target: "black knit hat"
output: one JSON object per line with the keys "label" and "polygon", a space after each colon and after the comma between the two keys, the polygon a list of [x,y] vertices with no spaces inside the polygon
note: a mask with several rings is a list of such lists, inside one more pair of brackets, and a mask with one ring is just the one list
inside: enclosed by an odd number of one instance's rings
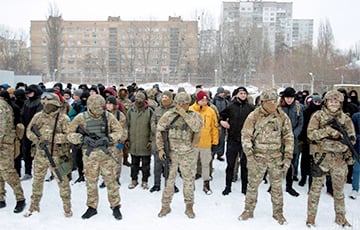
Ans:
{"label": "black knit hat", "polygon": [[241,86],[241,87],[236,88],[236,89],[233,91],[232,96],[235,96],[240,92],[242,91],[247,93],[245,94],[248,94],[248,92],[246,88]]}
{"label": "black knit hat", "polygon": [[110,103],[116,105],[117,105],[117,101],[115,97],[113,96],[109,96],[106,98],[106,102],[107,104]]}

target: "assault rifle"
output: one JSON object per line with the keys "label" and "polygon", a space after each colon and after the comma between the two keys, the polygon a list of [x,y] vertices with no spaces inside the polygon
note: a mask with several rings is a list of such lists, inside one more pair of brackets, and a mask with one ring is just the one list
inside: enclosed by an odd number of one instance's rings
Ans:
{"label": "assault rifle", "polygon": [[[54,170],[54,171],[60,182],[64,181],[63,180],[61,175],[55,163],[51,153],[50,152],[47,146],[47,143],[45,142],[40,142],[39,146],[45,153],[45,154],[47,157],[51,166]],[[38,129],[35,125],[35,124],[31,127],[31,131],[40,139],[41,135],[39,130]]]}
{"label": "assault rifle", "polygon": [[168,134],[168,130],[164,130],[166,131],[161,131],[161,135],[163,140],[164,146],[164,150],[166,158],[167,159],[165,159],[167,163],[170,163],[170,156],[169,158],[170,151],[170,147]]}
{"label": "assault rifle", "polygon": [[109,152],[106,146],[109,142],[104,139],[100,138],[97,134],[93,133],[90,133],[86,128],[81,125],[79,125],[76,131],[78,133],[82,134],[84,138],[84,144],[88,145],[88,146],[86,154],[88,157],[93,149],[94,148],[99,147],[105,154],[109,154]]}
{"label": "assault rifle", "polygon": [[334,118],[327,123],[334,129],[338,131],[342,134],[343,138],[343,139],[340,140],[340,142],[348,146],[348,147],[351,152],[353,157],[360,163],[360,159],[358,154],[354,146],[351,141],[351,139],[341,123],[335,118]]}
{"label": "assault rifle", "polygon": [[79,125],[76,131],[78,133],[82,134],[84,139],[84,145],[85,143],[88,147],[87,148],[86,155],[89,156],[94,148],[98,148],[102,150],[105,154],[110,156],[115,162],[119,164],[119,161],[113,157],[107,147],[108,146],[110,141],[110,137],[99,137],[97,134],[89,132],[86,128],[81,125]]}
{"label": "assault rifle", "polygon": [[169,129],[171,129],[175,128],[173,124],[180,118],[180,115],[178,115],[169,123],[171,124],[167,125],[165,130],[163,131],[161,131],[162,139],[163,137],[164,146],[164,150],[166,158],[166,162],[168,163],[172,163],[170,161],[170,155],[169,157],[170,151],[170,144],[168,135],[169,131]]}

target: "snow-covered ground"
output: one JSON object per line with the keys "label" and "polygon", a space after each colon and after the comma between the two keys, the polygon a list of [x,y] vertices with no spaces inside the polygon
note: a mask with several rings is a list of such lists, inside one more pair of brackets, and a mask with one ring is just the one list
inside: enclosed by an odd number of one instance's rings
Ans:
{"label": "snow-covered ground", "polygon": [[[43,196],[40,206],[41,211],[28,218],[23,217],[23,213],[17,215],[12,212],[15,205],[15,200],[11,188],[6,184],[7,195],[6,200],[8,206],[0,210],[0,228],[5,230],[18,229],[34,230],[63,229],[69,230],[92,229],[145,229],[149,230],[154,229],[158,230],[165,229],[182,229],[187,230],[198,229],[308,229],[305,224],[306,218],[307,194],[307,186],[301,188],[295,183],[294,188],[301,193],[299,197],[293,197],[284,192],[284,215],[288,221],[288,225],[280,226],[272,217],[270,194],[266,191],[269,185],[262,183],[259,188],[258,203],[254,214],[254,218],[247,221],[239,221],[237,218],[243,210],[245,197],[241,192],[241,181],[233,182],[232,191],[227,197],[220,194],[224,188],[226,163],[214,159],[214,168],[213,179],[210,184],[213,191],[213,195],[205,195],[202,189],[202,179],[196,180],[195,201],[194,210],[196,214],[196,219],[190,219],[184,214],[185,206],[183,200],[181,179],[179,177],[176,183],[180,189],[180,193],[175,194],[171,205],[172,211],[165,218],[156,217],[161,207],[161,192],[150,193],[149,190],[144,190],[139,186],[132,190],[127,188],[130,180],[130,167],[124,167],[122,172],[120,188],[123,220],[118,221],[114,219],[108,202],[106,189],[99,189],[99,199],[98,214],[87,220],[81,219],[81,215],[86,211],[86,188],[85,183],[71,185],[72,193],[73,218],[64,218],[61,202],[57,185],[54,181],[45,183]],[[342,229],[334,223],[334,217],[333,198],[327,195],[324,187],[321,197],[318,214],[316,219],[317,229],[329,230],[330,229]],[[351,185],[346,183],[345,188],[347,217],[354,229],[360,229],[360,199],[352,200],[347,196],[351,191]],[[22,182],[27,204],[26,210],[28,209],[30,202],[32,180]],[[149,185],[153,186],[153,177],[149,177]],[[77,172],[73,171],[73,178],[77,179]]]}

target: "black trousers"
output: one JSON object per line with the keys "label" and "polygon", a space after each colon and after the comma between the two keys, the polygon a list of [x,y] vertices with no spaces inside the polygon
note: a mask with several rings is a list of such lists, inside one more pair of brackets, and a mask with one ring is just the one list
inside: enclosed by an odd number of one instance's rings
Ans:
{"label": "black trousers", "polygon": [[[132,180],[137,180],[138,178],[138,174],[141,168],[142,174],[142,182],[148,182],[148,178],[150,177],[150,168],[151,156],[139,156],[131,155],[131,160],[132,164],[131,169],[131,176]],[[141,162],[141,167],[140,165]]]}
{"label": "black trousers", "polygon": [[233,179],[235,163],[237,159],[238,155],[240,155],[241,178],[242,188],[242,192],[246,192],[248,181],[248,172],[246,164],[247,164],[247,160],[245,155],[243,152],[241,143],[239,142],[228,140],[227,144],[226,159],[227,163],[226,174],[226,179],[225,184],[226,182],[226,187],[231,188],[232,179]]}

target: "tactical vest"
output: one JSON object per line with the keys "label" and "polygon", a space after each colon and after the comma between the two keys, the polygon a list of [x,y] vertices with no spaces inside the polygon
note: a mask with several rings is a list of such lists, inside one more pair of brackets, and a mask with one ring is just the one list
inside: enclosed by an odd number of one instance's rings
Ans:
{"label": "tactical vest", "polygon": [[[105,137],[107,136],[106,129],[106,124],[104,119],[102,119],[96,120],[91,118],[87,112],[84,113],[84,115],[86,123],[86,127],[87,129],[90,133],[94,133],[99,137]],[[105,113],[105,117],[106,116],[109,114]]]}

